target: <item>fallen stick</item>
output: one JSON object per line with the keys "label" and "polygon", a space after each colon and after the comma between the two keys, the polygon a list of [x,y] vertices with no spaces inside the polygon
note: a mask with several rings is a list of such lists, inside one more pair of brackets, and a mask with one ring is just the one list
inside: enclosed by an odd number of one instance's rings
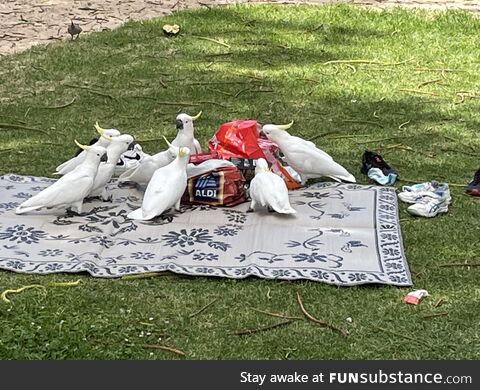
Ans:
{"label": "fallen stick", "polygon": [[44,134],[49,135],[49,133],[43,130],[26,126],[19,125],[7,123],[0,123],[0,129],[6,129],[4,130],[12,129],[21,130],[25,130],[39,132]]}
{"label": "fallen stick", "polygon": [[254,311],[271,316],[281,318],[292,320],[300,320],[305,319],[302,317],[285,315],[281,313],[276,313],[254,308],[250,308]]}
{"label": "fallen stick", "polygon": [[406,136],[399,135],[397,136],[385,138],[376,139],[372,140],[367,140],[365,141],[355,142],[359,145],[371,143],[381,142],[386,141],[394,140],[400,138],[404,139],[408,138],[412,138],[418,135]]}
{"label": "fallen stick", "polygon": [[170,347],[162,345],[154,344],[151,345],[149,344],[145,345],[143,345],[144,348],[153,349],[158,349],[174,353],[181,356],[186,356],[186,355],[183,351]]}
{"label": "fallen stick", "polygon": [[398,130],[399,128],[400,130],[406,125],[410,123],[410,120],[409,120],[405,122],[404,122],[398,126]]}
{"label": "fallen stick", "polygon": [[49,287],[64,287],[77,286],[80,284],[81,280],[80,279],[74,282],[55,282],[44,285],[37,284],[27,285],[22,287],[18,289],[8,289],[2,292],[1,296],[0,294],[0,299],[4,301],[6,303],[11,303],[11,302],[7,297],[8,294],[16,293],[20,293],[27,289],[38,288],[45,290]]}
{"label": "fallen stick", "polygon": [[413,58],[410,59],[394,63],[387,63],[374,60],[365,60],[361,59],[355,60],[334,60],[323,63],[323,65],[327,65],[341,63],[347,63],[352,64],[350,63],[365,64],[369,64],[387,66],[393,66],[400,65],[404,64],[413,60]]}
{"label": "fallen stick", "polygon": [[308,319],[322,327],[326,327],[340,334],[344,337],[347,337],[349,333],[346,331],[333,325],[326,322],[327,321],[320,320],[314,317],[309,313],[306,311],[299,293],[297,291],[297,301],[299,305],[301,310],[303,313]]}
{"label": "fallen stick", "polygon": [[346,119],[347,120],[342,120],[342,122],[352,123],[369,124],[375,125],[381,128],[385,127],[381,124],[377,122],[373,121],[362,120]]}
{"label": "fallen stick", "polygon": [[437,78],[439,79],[428,80],[421,83],[417,86],[417,90],[418,89],[424,86],[431,84],[440,82],[443,79],[441,78]]}
{"label": "fallen stick", "polygon": [[238,336],[249,335],[260,332],[267,331],[273,329],[290,324],[291,323],[295,321],[291,320],[287,320],[275,324],[259,328],[254,329],[250,329],[239,331],[238,331],[231,333]]}
{"label": "fallen stick", "polygon": [[218,299],[219,298],[216,298],[210,302],[202,307],[200,309],[193,313],[189,315],[189,318],[192,318],[206,310],[209,307],[215,303]]}
{"label": "fallen stick", "polygon": [[228,48],[231,48],[231,46],[225,43],[211,38],[200,36],[194,35],[190,35],[193,37],[199,39],[204,40],[218,44]]}
{"label": "fallen stick", "polygon": [[81,89],[86,90],[91,93],[106,97],[110,98],[111,100],[115,100],[115,98],[111,95],[107,93],[102,92],[91,88],[90,87],[73,85],[74,84],[62,84],[67,87]]}
{"label": "fallen stick", "polygon": [[399,91],[406,92],[421,94],[426,95],[438,97],[441,95],[431,92],[421,91],[413,89],[399,89]]}
{"label": "fallen stick", "polygon": [[71,101],[64,104],[52,106],[45,106],[39,108],[46,109],[59,109],[67,107],[71,105],[76,101],[76,97],[74,97]]}
{"label": "fallen stick", "polygon": [[439,267],[458,267],[456,266],[463,267],[479,267],[480,265],[480,263],[470,263],[466,262],[464,263],[448,263],[439,265]]}
{"label": "fallen stick", "polygon": [[438,313],[434,313],[427,315],[422,316],[423,319],[428,319],[442,316],[446,316],[450,313],[446,312],[442,312]]}

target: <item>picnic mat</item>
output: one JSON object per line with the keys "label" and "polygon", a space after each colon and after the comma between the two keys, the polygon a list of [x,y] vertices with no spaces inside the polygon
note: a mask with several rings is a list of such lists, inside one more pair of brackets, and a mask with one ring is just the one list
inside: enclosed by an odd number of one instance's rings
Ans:
{"label": "picnic mat", "polygon": [[47,210],[16,216],[14,209],[22,202],[52,183],[53,179],[8,174],[0,177],[0,268],[16,272],[42,274],[65,272],[87,272],[96,277],[119,277],[125,275],[168,270],[177,273],[192,275],[243,278],[251,275],[269,279],[306,279],[344,286],[371,283],[409,286],[412,282],[404,252],[397,212],[397,198],[394,188],[323,182],[290,193],[291,203],[298,213],[292,216],[266,212],[246,213],[248,202],[232,208],[218,208],[206,206],[183,206],[180,212],[171,210],[150,222],[133,221],[126,218],[127,213],[141,204],[142,193],[136,189],[120,188],[114,183],[110,186],[113,196],[113,202],[96,201],[84,204],[84,213],[80,216],[62,211]]}

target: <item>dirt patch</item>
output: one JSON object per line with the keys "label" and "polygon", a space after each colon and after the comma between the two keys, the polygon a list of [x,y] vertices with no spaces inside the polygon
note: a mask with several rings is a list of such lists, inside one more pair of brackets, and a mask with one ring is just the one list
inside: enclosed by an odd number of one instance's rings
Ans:
{"label": "dirt patch", "polygon": [[165,15],[185,8],[202,7],[209,7],[222,4],[264,2],[271,3],[318,3],[346,2],[375,7],[401,6],[434,9],[448,9],[453,8],[474,11],[480,11],[480,2],[476,0],[341,0],[302,0],[290,1],[280,0],[276,1],[268,0],[96,0],[85,1],[57,0],[3,0],[0,6],[0,55],[5,55],[24,50],[36,44],[45,44],[53,41],[71,38],[67,32],[67,25],[72,19],[79,24],[85,33],[115,28],[127,21],[148,19]]}

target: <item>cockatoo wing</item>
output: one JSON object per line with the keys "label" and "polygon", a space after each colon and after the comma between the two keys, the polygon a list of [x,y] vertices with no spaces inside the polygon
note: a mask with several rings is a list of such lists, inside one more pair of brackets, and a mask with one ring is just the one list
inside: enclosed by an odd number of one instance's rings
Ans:
{"label": "cockatoo wing", "polygon": [[[263,172],[256,175],[252,180],[250,190],[250,194],[253,199],[264,206],[269,206],[279,213],[286,214],[292,214],[297,212],[289,204],[288,190],[283,179],[277,175],[271,172]],[[252,183],[254,188],[252,194]]]}
{"label": "cockatoo wing", "polygon": [[201,146],[198,140],[194,138],[193,142],[194,144],[194,148],[195,154],[203,153],[202,152]]}
{"label": "cockatoo wing", "polygon": [[73,170],[78,166],[84,161],[86,155],[85,151],[82,151],[81,153],[63,163],[56,168],[56,172],[59,174],[64,175]]}
{"label": "cockatoo wing", "polygon": [[142,211],[142,217],[138,218],[139,214],[137,210],[129,214],[129,218],[136,219],[149,220],[161,214],[166,210],[176,204],[183,194],[187,184],[187,177],[185,171],[180,171],[170,166],[169,166],[156,170],[146,189],[143,200],[141,209]]}
{"label": "cockatoo wing", "polygon": [[330,156],[326,157],[324,152],[317,148],[305,148],[295,143],[292,143],[282,150],[289,165],[304,177],[314,177],[327,176],[337,180],[343,180],[351,182],[356,182],[355,177],[348,172],[344,167],[334,161]]}
{"label": "cockatoo wing", "polygon": [[92,196],[97,196],[101,195],[104,189],[106,184],[109,182],[113,175],[115,167],[115,165],[108,163],[103,162],[99,165],[97,173],[95,177],[93,185],[89,195]]}
{"label": "cockatoo wing", "polygon": [[156,166],[151,156],[147,156],[141,161],[138,166],[132,168],[126,171],[119,176],[119,182],[125,182],[130,181],[135,182],[139,184],[146,184],[151,178],[155,172]]}
{"label": "cockatoo wing", "polygon": [[305,140],[299,137],[295,136],[291,136],[292,139],[293,137],[293,142],[297,142],[299,145],[303,145],[306,147],[314,148],[315,149],[320,153],[324,155],[325,157],[330,159],[333,160],[333,158],[327,153],[317,147],[313,142]]}
{"label": "cockatoo wing", "polygon": [[21,204],[17,209],[17,214],[44,207],[52,207],[72,204],[81,200],[87,195],[92,187],[93,182],[93,178],[83,171],[75,170],[62,177],[44,190],[30,198]]}

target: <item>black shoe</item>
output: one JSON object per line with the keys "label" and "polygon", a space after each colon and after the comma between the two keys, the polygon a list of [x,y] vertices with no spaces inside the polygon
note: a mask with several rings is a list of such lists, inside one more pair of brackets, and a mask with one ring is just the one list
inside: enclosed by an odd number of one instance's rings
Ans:
{"label": "black shoe", "polygon": [[382,171],[385,176],[388,176],[389,174],[393,174],[397,175],[397,171],[386,163],[382,156],[374,152],[369,151],[365,151],[362,157],[362,164],[360,170],[362,174],[368,174],[368,171],[372,168],[378,168]]}
{"label": "black shoe", "polygon": [[476,196],[480,196],[480,169],[478,169],[475,173],[471,181],[467,186],[465,191],[467,195]]}

